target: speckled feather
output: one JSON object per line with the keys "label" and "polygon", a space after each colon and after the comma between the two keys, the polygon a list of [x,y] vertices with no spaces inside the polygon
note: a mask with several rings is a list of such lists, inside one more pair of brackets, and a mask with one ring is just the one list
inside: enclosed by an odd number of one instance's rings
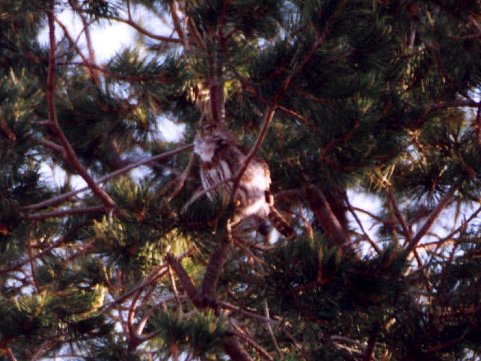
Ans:
{"label": "speckled feather", "polygon": [[[246,159],[246,155],[232,139],[224,128],[214,123],[205,123],[200,129],[194,142],[194,152],[198,155],[200,162],[200,178],[204,189],[208,189],[219,183],[219,185],[207,193],[209,199],[213,200],[216,196],[220,196],[226,200],[231,196],[233,182],[221,182],[238,174]],[[234,199],[237,205],[233,223],[237,224],[249,216],[254,216],[269,220],[278,231],[286,237],[294,236],[294,230],[273,206],[273,198],[270,192],[271,177],[267,163],[261,159],[256,157],[251,159],[239,183]]]}

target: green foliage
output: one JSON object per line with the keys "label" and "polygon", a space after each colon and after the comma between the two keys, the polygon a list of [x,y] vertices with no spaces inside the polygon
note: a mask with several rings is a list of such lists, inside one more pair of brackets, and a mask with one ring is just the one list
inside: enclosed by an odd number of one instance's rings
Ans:
{"label": "green foliage", "polygon": [[169,312],[163,312],[154,316],[152,322],[154,329],[158,329],[160,341],[175,355],[184,352],[191,352],[194,357],[198,357],[205,358],[210,360],[213,354],[219,351],[222,342],[222,338],[226,330],[226,321],[223,317],[219,317],[211,312],[201,313],[197,313],[190,317],[181,314]]}
{"label": "green foliage", "polygon": [[[0,1],[0,359],[21,360],[74,357],[79,360],[244,360],[243,351],[253,360],[466,360],[480,358],[481,286],[479,205],[481,181],[481,128],[479,98],[481,80],[480,5],[478,1],[324,0],[66,1]],[[234,140],[251,149],[269,165],[277,209],[296,227],[296,237],[286,240],[273,234],[262,236],[260,220],[252,218],[227,231],[235,206],[225,199],[210,200],[200,193],[199,164],[190,149],[176,153],[176,149],[193,141],[199,122],[225,110],[225,122]],[[136,41],[96,65],[96,27],[107,28],[121,22],[136,34]],[[165,120],[186,126],[177,140],[166,142],[161,132]],[[82,24],[80,34],[60,25],[65,10]],[[53,4],[55,43],[50,44],[46,24]],[[160,155],[157,161],[135,162]],[[55,70],[48,60],[54,53]],[[309,196],[312,188],[319,198]]]}

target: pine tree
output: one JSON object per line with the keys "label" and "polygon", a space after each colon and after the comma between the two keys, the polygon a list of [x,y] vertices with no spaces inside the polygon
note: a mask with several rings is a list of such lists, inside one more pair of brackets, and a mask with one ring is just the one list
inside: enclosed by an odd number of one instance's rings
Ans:
{"label": "pine tree", "polygon": [[[0,0],[0,360],[44,360],[55,357],[79,360],[477,360],[481,358],[481,279],[479,215],[481,176],[481,5],[479,1],[433,0],[191,0]],[[198,164],[190,149],[199,123],[204,118],[224,124],[249,154],[263,157],[271,169],[276,205],[295,227],[297,236],[287,240],[272,234],[268,241],[248,219],[233,230],[227,226],[235,205],[210,202],[200,188]],[[137,41],[104,62],[97,61],[93,27],[126,24],[137,34]],[[186,126],[177,141],[165,141],[158,128],[164,118]],[[78,36],[59,16],[62,11],[72,11],[84,28]],[[65,174],[61,185],[55,185],[45,174],[48,166]],[[43,30],[49,35],[46,44],[38,39]],[[358,205],[360,197],[373,203]],[[80,178],[86,187],[74,186]]]}

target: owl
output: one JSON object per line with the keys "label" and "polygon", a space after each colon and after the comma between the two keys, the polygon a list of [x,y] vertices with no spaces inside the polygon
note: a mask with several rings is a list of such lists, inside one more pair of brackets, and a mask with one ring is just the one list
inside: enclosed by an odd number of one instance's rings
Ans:
{"label": "owl", "polygon": [[[213,122],[205,122],[200,128],[194,141],[194,153],[198,156],[200,163],[200,177],[203,188],[206,190],[217,184],[215,188],[208,191],[207,196],[211,200],[219,196],[226,200],[230,200],[233,187],[233,180],[219,184],[225,180],[235,177],[243,166],[247,156],[230,136],[224,126]],[[271,178],[268,166],[262,159],[254,157],[250,161],[240,180],[233,199],[236,206],[231,224],[233,226],[250,216],[269,221],[284,237],[289,238],[294,235],[294,230],[277,210],[274,206],[273,197],[270,191]]]}

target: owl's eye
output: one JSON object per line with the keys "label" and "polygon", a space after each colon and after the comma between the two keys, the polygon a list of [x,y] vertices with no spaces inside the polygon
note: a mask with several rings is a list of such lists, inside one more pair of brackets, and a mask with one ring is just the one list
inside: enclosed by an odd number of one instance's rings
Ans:
{"label": "owl's eye", "polygon": [[204,129],[205,132],[208,133],[212,133],[214,131],[215,127],[214,125],[208,125],[210,126],[206,126]]}

